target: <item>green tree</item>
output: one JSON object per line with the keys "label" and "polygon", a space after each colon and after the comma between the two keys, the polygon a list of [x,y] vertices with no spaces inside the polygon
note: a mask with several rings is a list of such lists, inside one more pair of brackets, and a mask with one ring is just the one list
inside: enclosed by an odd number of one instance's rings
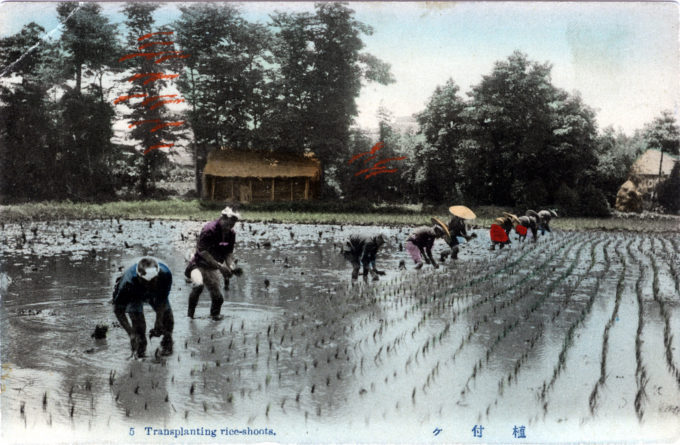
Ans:
{"label": "green tree", "polygon": [[[172,144],[178,139],[175,127],[165,127],[152,132],[153,125],[136,125],[130,131],[132,138],[138,141],[140,147],[130,161],[136,166],[139,190],[142,196],[149,196],[155,189],[157,181],[163,177],[163,169],[169,165],[168,155],[159,149],[152,148],[167,144]],[[137,41],[142,36],[156,32],[170,32],[167,27],[155,28],[153,14],[160,5],[153,3],[127,3],[122,7],[126,18],[125,24],[128,30],[127,41],[128,52],[133,53],[140,47],[139,52],[175,51],[174,44],[146,47],[154,42],[172,42],[171,38],[156,38]],[[177,121],[161,101],[180,100],[176,98],[160,98],[162,90],[168,86],[168,82],[163,78],[149,83],[145,77],[138,80],[131,82],[127,94],[131,96],[144,96],[135,99],[135,104],[130,104],[131,112],[126,116],[130,122],[149,120],[159,122]],[[125,66],[130,70],[129,74],[157,72],[162,69],[152,58],[137,57],[128,60]],[[163,65],[169,65],[177,70],[179,64],[168,61]]]}
{"label": "green tree", "polygon": [[481,82],[472,88],[470,116],[472,125],[470,134],[476,143],[469,145],[470,150],[464,152],[465,162],[475,166],[466,168],[468,174],[474,170],[478,175],[469,179],[467,193],[475,195],[490,203],[531,207],[543,203],[552,202],[562,183],[572,188],[585,190],[585,185],[592,177],[597,166],[595,151],[596,126],[594,112],[584,104],[578,95],[570,95],[552,85],[550,77],[551,65],[530,61],[524,53],[515,52],[507,60],[497,62],[491,74],[484,76]]}
{"label": "green tree", "polygon": [[657,189],[659,202],[672,213],[678,213],[680,210],[680,161],[676,161],[669,177],[664,181],[659,184]]}
{"label": "green tree", "polygon": [[354,11],[341,3],[317,3],[314,14],[276,14],[271,18],[276,31],[276,38],[273,51],[280,74],[274,83],[275,114],[272,123],[276,137],[274,147],[298,152],[313,151],[322,162],[324,175],[349,158],[350,127],[357,112],[356,99],[360,92],[363,80],[387,84],[394,81],[389,70],[389,66],[374,56],[361,52],[364,46],[361,36],[372,34],[372,28],[354,18]]}
{"label": "green tree", "polygon": [[265,65],[269,63],[267,51],[270,36],[265,27],[246,22],[234,6],[222,4],[200,4],[180,8],[181,16],[174,26],[176,33],[176,42],[182,51],[190,56],[184,60],[184,74],[179,78],[178,87],[191,106],[188,114],[194,136],[194,156],[197,193],[202,191],[201,175],[210,149],[216,147],[243,149],[253,148],[262,138],[261,131],[263,116],[267,109],[264,97],[266,93],[266,72]]}
{"label": "green tree", "polygon": [[419,176],[422,190],[425,194],[424,199],[431,202],[449,202],[460,197],[459,189],[461,182],[462,159],[461,154],[461,144],[466,134],[465,104],[459,95],[459,88],[451,78],[442,86],[438,86],[428,102],[425,110],[416,116],[421,131],[425,138],[427,143],[420,146],[416,154],[416,161],[420,169]]}
{"label": "green tree", "polygon": [[470,153],[469,156],[483,158],[478,181],[473,182],[473,187],[485,191],[482,195],[495,204],[506,205],[514,205],[517,187],[511,187],[516,179],[527,183],[534,179],[535,171],[530,164],[538,159],[544,147],[543,142],[550,137],[550,104],[554,96],[554,88],[550,83],[550,65],[531,62],[523,53],[515,52],[505,61],[497,62],[491,74],[484,76],[480,84],[472,88],[473,117],[475,124],[475,137],[482,153]]}
{"label": "green tree", "polygon": [[[363,200],[373,202],[403,200],[406,190],[402,181],[402,177],[406,160],[398,159],[404,155],[401,149],[401,135],[393,127],[393,114],[388,109],[381,105],[377,113],[379,127],[378,140],[372,140],[359,129],[353,128],[351,132],[348,154],[350,159],[361,154],[365,154],[354,160],[350,165],[348,160],[344,158],[344,163],[338,163],[333,175],[341,183],[346,184],[343,188],[343,196],[348,199],[359,201]],[[388,172],[378,173],[374,168],[385,168]],[[371,155],[378,142],[380,148]]]}
{"label": "green tree", "polygon": [[661,157],[659,167],[659,176],[662,176],[662,171],[663,157],[664,153],[669,153],[673,155],[678,155],[680,148],[680,131],[672,111],[665,110],[649,124],[645,126],[644,134],[649,146],[647,147],[656,149],[661,152]]}
{"label": "green tree", "polygon": [[83,73],[95,75],[98,82],[100,96],[103,102],[102,76],[105,71],[115,69],[114,65],[120,54],[120,47],[116,39],[117,26],[109,22],[108,18],[101,14],[101,6],[95,3],[64,2],[57,5],[58,18],[63,26],[63,31],[60,39],[61,57],[64,67],[65,73],[68,78],[75,76],[75,92],[81,94]]}
{"label": "green tree", "polygon": [[79,200],[94,199],[100,200],[114,197],[114,182],[111,176],[111,168],[114,164],[117,154],[111,141],[113,135],[112,122],[115,115],[113,108],[110,104],[101,101],[99,89],[94,87],[80,93],[74,90],[67,91],[62,97],[59,103],[61,113],[59,139],[61,162],[63,166],[62,177],[68,197]]}
{"label": "green tree", "polygon": [[[58,43],[63,76],[61,86],[64,92],[58,103],[60,114],[57,133],[60,149],[60,161],[63,167],[62,176],[67,196],[76,199],[106,198],[114,195],[114,185],[111,172],[117,154],[111,141],[113,135],[112,122],[115,114],[111,104],[107,102],[102,79],[107,74],[121,69],[117,62],[123,51],[117,40],[117,26],[113,24],[102,14],[100,5],[93,3],[60,3],[57,7],[58,18],[64,27]],[[69,85],[70,80],[75,80],[74,88]]]}
{"label": "green tree", "polygon": [[616,195],[620,187],[628,178],[632,165],[637,158],[644,150],[644,141],[642,137],[639,133],[630,137],[621,132],[616,132],[612,127],[606,127],[597,138],[596,145],[596,152],[598,160],[597,164],[595,185],[604,193],[610,205],[614,205],[616,199]]}
{"label": "green tree", "polygon": [[312,28],[314,17],[307,13],[274,13],[271,17],[274,34],[271,49],[277,69],[273,73],[271,88],[272,93],[270,104],[273,112],[267,116],[267,126],[270,130],[269,146],[273,149],[301,154],[310,150],[312,135],[310,131],[315,118],[312,114],[311,107],[313,99],[311,85],[315,67]]}
{"label": "green tree", "polygon": [[54,198],[58,192],[57,144],[54,136],[55,128],[52,108],[48,96],[49,78],[47,68],[50,62],[51,43],[43,40],[44,28],[32,22],[15,35],[0,39],[0,66],[5,67],[2,76],[13,81],[3,82],[0,88],[0,167],[0,194],[4,199],[13,200]]}

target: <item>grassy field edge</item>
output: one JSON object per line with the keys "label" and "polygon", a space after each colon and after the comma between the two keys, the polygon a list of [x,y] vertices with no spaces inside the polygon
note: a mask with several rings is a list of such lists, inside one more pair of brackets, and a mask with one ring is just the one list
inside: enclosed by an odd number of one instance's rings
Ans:
{"label": "grassy field edge", "polygon": [[[137,219],[190,220],[205,221],[213,219],[220,213],[216,206],[207,206],[198,200],[172,200],[122,201],[104,203],[42,202],[0,206],[0,219],[2,223],[82,219]],[[255,222],[366,225],[403,225],[408,226],[428,224],[432,216],[447,220],[448,216],[443,209],[431,209],[423,211],[414,210],[413,206],[404,206],[403,214],[398,212],[398,205],[385,208],[390,212],[384,212],[378,207],[369,212],[346,211],[314,211],[313,207],[303,210],[262,209],[256,206],[252,208],[244,207],[241,211],[244,220]],[[607,218],[557,218],[551,222],[551,226],[565,230],[615,230],[638,231],[680,231],[680,217],[664,215],[627,215]],[[471,223],[478,228],[488,227],[494,216],[507,209],[486,206],[474,209],[480,216]]]}

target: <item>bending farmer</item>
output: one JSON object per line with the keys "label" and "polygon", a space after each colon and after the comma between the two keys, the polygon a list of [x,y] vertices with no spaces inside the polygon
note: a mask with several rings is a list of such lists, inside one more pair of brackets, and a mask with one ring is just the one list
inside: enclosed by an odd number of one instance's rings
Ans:
{"label": "bending farmer", "polygon": [[431,250],[436,239],[444,236],[446,231],[436,224],[433,226],[423,226],[416,228],[407,240],[406,249],[413,260],[416,264],[415,269],[419,269],[423,267],[422,257],[425,261],[425,262],[432,265],[438,269],[438,265],[432,256]]}
{"label": "bending farmer", "polygon": [[457,237],[463,237],[467,241],[478,236],[474,233],[468,236],[466,229],[465,220],[459,216],[453,215],[452,216],[448,224],[448,228],[450,233],[450,240],[449,245],[451,248],[451,259],[458,259],[459,246],[459,242]]}
{"label": "bending farmer", "polygon": [[549,210],[542,210],[538,212],[538,227],[541,232],[541,235],[544,235],[546,231],[551,232],[550,226],[549,224],[552,218],[558,216],[556,211],[553,209]]}
{"label": "bending farmer", "polygon": [[173,348],[172,332],[174,325],[174,319],[168,298],[172,283],[172,275],[168,267],[164,264],[151,257],[144,257],[127,269],[117,281],[114,289],[113,298],[114,312],[120,324],[129,336],[133,355],[144,358],[147,344],[146,335],[146,325],[143,310],[143,303],[149,303],[157,315],[154,326],[149,333],[149,337],[162,336],[161,345],[161,355],[171,355]]}
{"label": "bending farmer", "polygon": [[351,235],[343,249],[343,254],[348,261],[353,265],[352,279],[357,279],[358,277],[360,266],[363,266],[363,274],[366,280],[369,270],[375,282],[379,279],[378,275],[384,275],[384,272],[377,270],[375,263],[378,250],[385,242],[384,235],[380,234],[376,236],[360,235]]}
{"label": "bending farmer", "polygon": [[501,250],[506,244],[510,244],[509,234],[514,226],[521,225],[519,219],[514,215],[503,211],[503,217],[496,218],[493,222],[490,228],[490,238],[492,243],[489,250],[495,250],[497,244]]}

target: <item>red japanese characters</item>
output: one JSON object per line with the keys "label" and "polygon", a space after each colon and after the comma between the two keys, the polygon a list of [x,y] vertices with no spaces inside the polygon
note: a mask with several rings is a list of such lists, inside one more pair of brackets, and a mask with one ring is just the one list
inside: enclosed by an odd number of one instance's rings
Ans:
{"label": "red japanese characters", "polygon": [[[148,40],[153,37],[162,39],[166,36],[172,35],[174,31],[163,31],[145,34],[137,39],[140,43],[138,47],[139,52],[128,54],[118,59],[120,63],[140,56],[157,65],[172,59],[183,59],[191,56],[180,51],[170,50],[164,50],[165,47],[172,47],[174,41],[164,40]],[[137,107],[144,107],[150,111],[168,104],[177,104],[184,103],[185,99],[178,97],[178,94],[153,95],[145,93],[118,96],[114,101],[114,105],[124,102],[129,102],[133,99],[145,99],[133,105]],[[128,78],[127,82],[140,82],[145,85],[161,80],[176,79],[180,74],[159,72],[145,72],[135,74]],[[182,126],[187,122],[181,121],[165,122],[161,119],[143,119],[132,122],[127,128],[148,124],[156,124],[149,127],[149,132],[154,133],[166,127],[177,127]],[[172,142],[162,141],[151,144],[144,150],[144,154],[159,148],[175,146]],[[152,51],[143,51],[151,47]]]}
{"label": "red japanese characters", "polygon": [[[401,156],[397,157],[391,157],[375,162],[371,167],[363,169],[354,174],[357,176],[365,175],[364,178],[365,179],[382,174],[393,173],[397,172],[398,168],[389,168],[383,164],[393,161],[397,161],[406,159],[406,156]],[[384,142],[378,142],[372,147],[370,151],[364,152],[354,156],[348,161],[349,165],[361,158],[365,156],[369,156],[363,161],[366,164],[377,157],[377,152],[385,146]]]}

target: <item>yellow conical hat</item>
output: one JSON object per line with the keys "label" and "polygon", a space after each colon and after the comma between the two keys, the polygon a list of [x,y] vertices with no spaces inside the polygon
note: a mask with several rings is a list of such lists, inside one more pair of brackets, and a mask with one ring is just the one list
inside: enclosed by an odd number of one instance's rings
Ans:
{"label": "yellow conical hat", "polygon": [[521,224],[521,223],[516,215],[507,212],[503,212],[503,213],[506,217],[510,218],[514,226],[515,225]]}
{"label": "yellow conical hat", "polygon": [[476,217],[475,213],[466,206],[458,205],[449,207],[449,212],[454,215],[460,218],[465,219],[475,219]]}
{"label": "yellow conical hat", "polygon": [[431,220],[432,223],[437,225],[441,227],[443,230],[446,236],[450,237],[450,232],[447,225],[442,222],[442,221],[435,217],[432,217]]}

